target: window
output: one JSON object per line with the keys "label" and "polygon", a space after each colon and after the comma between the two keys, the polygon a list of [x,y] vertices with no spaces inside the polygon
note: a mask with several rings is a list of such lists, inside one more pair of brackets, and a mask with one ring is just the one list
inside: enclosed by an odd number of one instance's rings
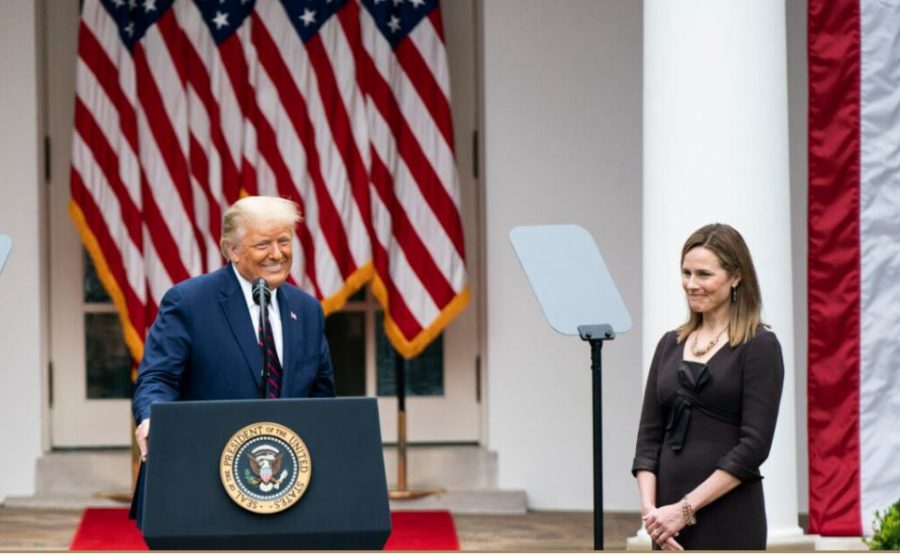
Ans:
{"label": "window", "polygon": [[100,280],[95,267],[87,252],[83,250],[84,267],[83,284],[83,291],[86,392],[88,399],[127,399],[131,397],[132,389],[131,375],[132,367],[132,359],[123,338],[123,331],[116,308]]}
{"label": "window", "polygon": [[[335,385],[338,396],[361,396],[366,395],[384,397],[396,395],[395,374],[395,361],[398,355],[391,345],[383,329],[384,314],[367,286],[355,294],[341,311],[326,318],[326,335],[328,339],[335,372]],[[406,363],[406,396],[444,396],[444,370],[443,337],[439,336],[420,356]]]}

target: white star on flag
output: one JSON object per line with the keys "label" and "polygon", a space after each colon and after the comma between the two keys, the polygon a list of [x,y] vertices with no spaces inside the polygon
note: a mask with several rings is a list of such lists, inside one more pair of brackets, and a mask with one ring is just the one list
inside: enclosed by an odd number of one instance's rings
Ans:
{"label": "white star on flag", "polygon": [[392,31],[392,32],[396,32],[399,31],[401,26],[400,19],[395,16],[391,16],[388,26]]}
{"label": "white star on flag", "polygon": [[127,33],[129,37],[132,37],[134,33],[134,22],[130,22],[124,29]]}
{"label": "white star on flag", "polygon": [[426,0],[410,0],[410,1],[413,5],[415,8],[419,8],[420,6],[424,5],[425,1]]}
{"label": "white star on flag", "polygon": [[149,13],[151,11],[155,11],[156,9],[156,0],[145,0],[143,6],[145,10],[145,13]]}
{"label": "white star on flag", "polygon": [[228,14],[217,11],[216,15],[213,19],[213,23],[215,23],[217,29],[221,29],[223,27],[228,25]]}
{"label": "white star on flag", "polygon": [[300,16],[300,18],[304,23],[305,26],[309,26],[311,24],[315,22],[315,12],[305,7],[303,15]]}

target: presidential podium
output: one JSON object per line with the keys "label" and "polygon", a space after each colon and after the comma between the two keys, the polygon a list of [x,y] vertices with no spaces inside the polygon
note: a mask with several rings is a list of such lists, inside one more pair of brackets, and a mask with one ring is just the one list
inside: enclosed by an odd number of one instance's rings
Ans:
{"label": "presidential podium", "polygon": [[150,447],[146,467],[142,532],[149,548],[170,550],[381,550],[392,530],[376,399],[368,398],[297,399],[158,403],[151,407]]}

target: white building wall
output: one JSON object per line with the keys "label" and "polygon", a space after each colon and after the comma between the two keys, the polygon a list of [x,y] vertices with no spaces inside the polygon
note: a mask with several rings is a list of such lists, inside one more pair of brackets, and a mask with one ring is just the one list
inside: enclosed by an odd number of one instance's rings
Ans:
{"label": "white building wall", "polygon": [[641,2],[485,0],[483,18],[483,67],[487,300],[486,347],[488,446],[498,452],[500,488],[525,488],[532,509],[591,509],[592,501],[591,371],[588,345],[577,338],[560,336],[549,327],[511,248],[507,235],[514,226],[528,224],[576,223],[592,232],[635,321],[634,330],[609,342],[603,350],[604,494],[606,510],[636,509],[637,493],[630,471],[641,398],[640,322],[641,308]]}
{"label": "white building wall", "polygon": [[40,92],[39,88],[38,9],[35,0],[5,0],[0,21],[0,167],[2,174],[0,181],[0,233],[12,236],[13,248],[0,278],[0,416],[0,502],[8,495],[30,494],[34,491],[35,461],[41,455],[44,423],[44,390],[46,359],[45,229],[40,152],[39,112]]}

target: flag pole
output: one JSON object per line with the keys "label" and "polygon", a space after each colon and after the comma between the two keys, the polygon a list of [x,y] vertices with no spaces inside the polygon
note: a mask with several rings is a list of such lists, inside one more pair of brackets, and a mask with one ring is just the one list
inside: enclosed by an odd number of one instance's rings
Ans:
{"label": "flag pole", "polygon": [[389,498],[395,500],[402,500],[417,499],[432,495],[439,495],[446,491],[442,488],[422,489],[409,489],[407,481],[407,437],[405,397],[405,376],[407,364],[407,359],[395,351],[395,381],[398,406],[397,416],[398,430],[397,444],[398,452],[397,466],[398,472],[397,488],[389,491]]}

